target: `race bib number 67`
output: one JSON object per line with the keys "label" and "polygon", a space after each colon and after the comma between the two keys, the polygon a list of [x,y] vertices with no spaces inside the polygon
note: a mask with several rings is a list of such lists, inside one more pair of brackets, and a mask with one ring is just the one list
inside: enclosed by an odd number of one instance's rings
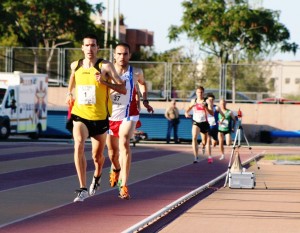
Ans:
{"label": "race bib number 67", "polygon": [[79,85],[78,88],[78,104],[86,105],[87,104],[95,104],[96,102],[96,96],[95,85]]}

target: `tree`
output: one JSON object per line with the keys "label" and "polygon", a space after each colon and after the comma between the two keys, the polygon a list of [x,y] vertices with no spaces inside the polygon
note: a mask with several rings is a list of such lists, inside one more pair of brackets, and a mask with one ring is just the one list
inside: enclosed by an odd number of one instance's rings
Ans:
{"label": "tree", "polygon": [[[98,5],[94,8],[84,0],[21,0],[17,1],[11,0],[2,0],[2,4],[0,10],[1,18],[5,18],[0,25],[0,32],[4,24],[8,25],[9,31],[6,32],[6,36],[12,35],[10,36],[18,35],[18,43],[27,47],[45,47],[48,54],[48,59],[46,69],[48,72],[53,52],[56,47],[72,43],[72,41],[80,41],[83,35],[88,32],[91,33],[99,33],[99,31],[91,20],[89,15],[94,11],[103,9],[103,7]],[[35,56],[37,60],[37,57],[34,51]]]}
{"label": "tree", "polygon": [[96,27],[90,19],[90,15],[93,10],[92,5],[88,4],[85,0],[66,0],[62,1],[58,0],[30,0],[32,1],[24,0],[17,1],[11,0],[5,0],[2,4],[4,11],[12,19],[8,22],[13,26],[13,32],[18,35],[20,41],[25,46],[39,47],[40,45],[44,45],[44,47],[54,46],[59,41],[67,41],[74,38],[77,40],[82,37],[82,34],[88,32],[96,32]]}
{"label": "tree", "polygon": [[95,5],[95,9],[98,13],[100,16],[101,18],[103,13],[103,12],[106,8],[106,6],[105,8],[103,3],[99,3]]}
{"label": "tree", "polygon": [[177,40],[181,33],[186,33],[189,38],[199,43],[200,50],[204,51],[208,54],[217,57],[221,65],[220,77],[221,75],[221,89],[223,88],[222,83],[225,83],[225,74],[224,65],[230,62],[234,63],[238,63],[239,59],[248,55],[265,53],[274,50],[279,50],[283,52],[297,52],[298,44],[289,42],[290,35],[288,30],[283,24],[278,21],[279,17],[279,12],[261,8],[257,9],[251,9],[246,0],[237,0],[232,4],[227,4],[225,0],[192,0],[183,2],[184,12],[181,26],[171,26],[169,29],[169,40]]}

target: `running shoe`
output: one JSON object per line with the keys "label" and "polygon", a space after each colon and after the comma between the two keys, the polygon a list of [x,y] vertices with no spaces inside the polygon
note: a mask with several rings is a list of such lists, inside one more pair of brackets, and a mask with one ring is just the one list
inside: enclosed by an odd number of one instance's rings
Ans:
{"label": "running shoe", "polygon": [[225,157],[223,153],[220,158],[219,159],[219,160],[223,160]]}
{"label": "running shoe", "polygon": [[126,186],[122,186],[119,193],[119,197],[122,199],[124,199],[129,200],[130,198],[129,192],[128,191],[128,187]]}
{"label": "running shoe", "polygon": [[80,189],[78,190],[76,190],[75,193],[77,193],[77,196],[74,200],[74,202],[83,202],[84,200],[85,199],[89,197],[89,195],[87,191],[88,190]]}
{"label": "running shoe", "polygon": [[97,183],[95,180],[95,178],[93,178],[93,180],[90,186],[89,191],[89,195],[91,196],[95,195],[96,191],[99,189],[101,180],[101,176]]}
{"label": "running shoe", "polygon": [[118,182],[120,171],[121,170],[114,171],[116,170],[111,170],[110,173],[110,181],[109,179],[110,185],[111,187],[115,187]]}
{"label": "running shoe", "polygon": [[194,162],[192,163],[198,163],[199,161],[198,155],[195,159],[194,157]]}
{"label": "running shoe", "polygon": [[209,164],[213,163],[213,158],[212,157],[208,157],[208,160],[207,160]]}

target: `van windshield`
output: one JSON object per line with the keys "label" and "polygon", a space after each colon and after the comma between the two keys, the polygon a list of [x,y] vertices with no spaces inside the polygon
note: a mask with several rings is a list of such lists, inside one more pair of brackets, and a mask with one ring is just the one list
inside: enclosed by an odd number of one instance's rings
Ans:
{"label": "van windshield", "polygon": [[6,91],[6,89],[2,88],[0,88],[0,107],[2,104],[2,102],[4,98]]}

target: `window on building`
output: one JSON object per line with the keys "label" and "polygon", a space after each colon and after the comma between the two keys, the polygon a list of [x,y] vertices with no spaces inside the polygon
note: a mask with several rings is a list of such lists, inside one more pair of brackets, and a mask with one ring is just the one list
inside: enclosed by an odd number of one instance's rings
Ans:
{"label": "window on building", "polygon": [[295,84],[300,84],[300,78],[296,78],[295,80]]}
{"label": "window on building", "polygon": [[274,91],[275,90],[276,82],[277,78],[276,77],[272,77],[272,79],[271,77],[268,83],[268,85],[271,91]]}
{"label": "window on building", "polygon": [[289,84],[290,82],[290,78],[285,78],[285,84]]}

